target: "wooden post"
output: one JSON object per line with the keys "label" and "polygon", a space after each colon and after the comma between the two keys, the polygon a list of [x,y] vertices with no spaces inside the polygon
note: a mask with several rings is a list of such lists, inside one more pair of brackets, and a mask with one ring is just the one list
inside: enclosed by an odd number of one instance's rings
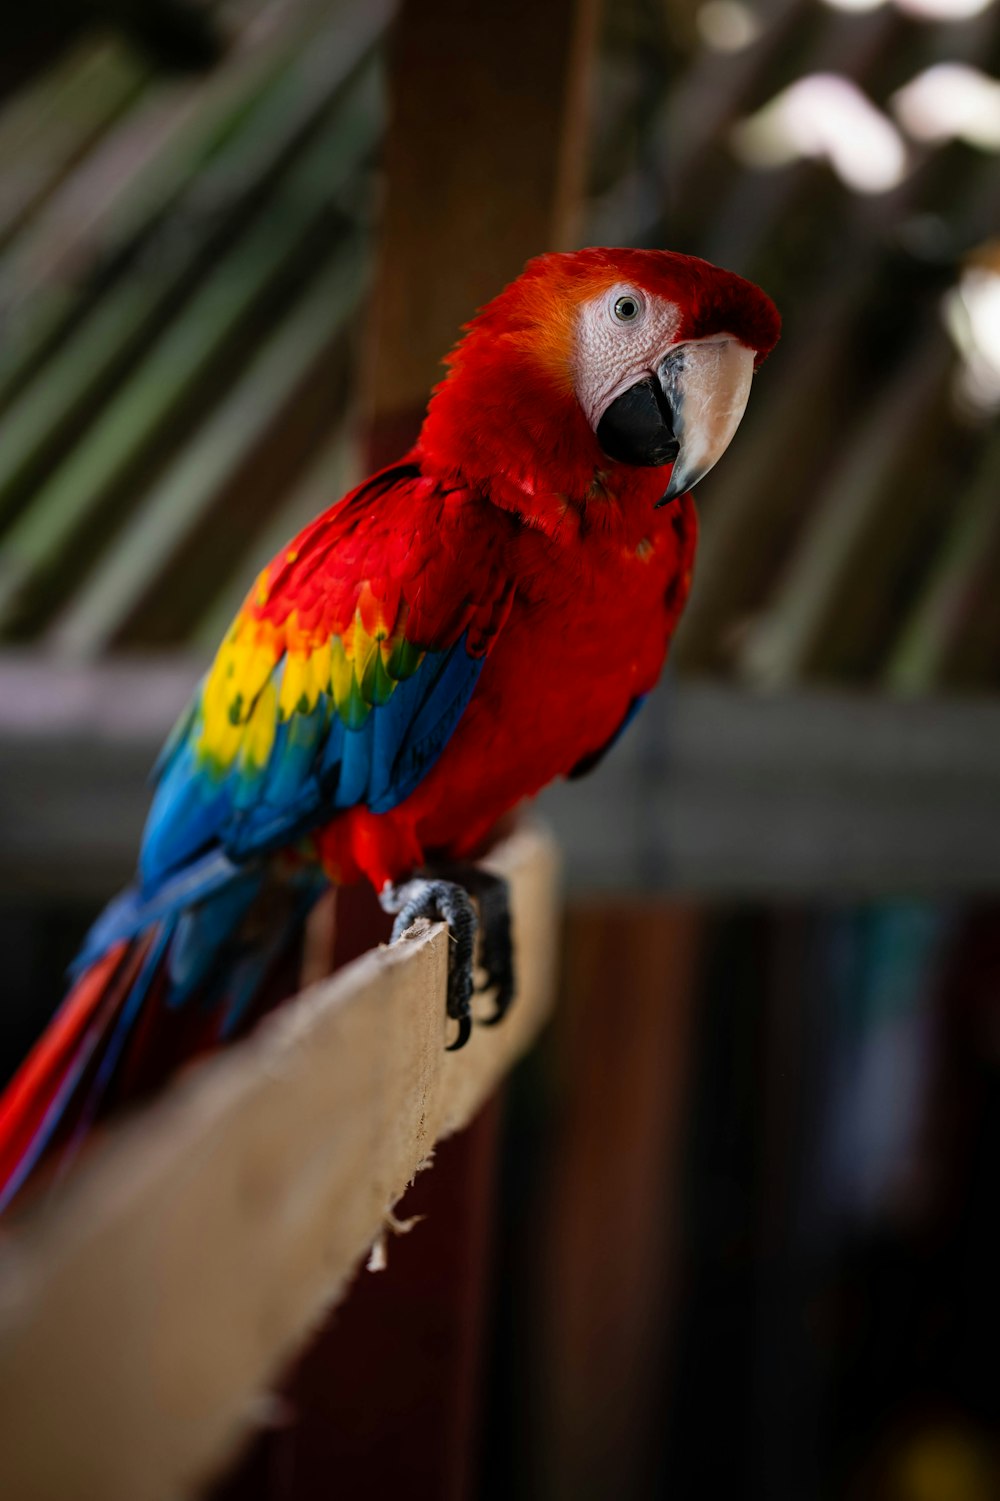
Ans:
{"label": "wooden post", "polygon": [[697,910],[661,902],[577,904],[570,913],[566,936],[565,1008],[555,1038],[564,1102],[560,1128],[554,1144],[542,1259],[536,1293],[540,1410],[532,1417],[544,1427],[533,1448],[540,1471],[533,1477],[538,1493],[557,1501],[653,1494],[662,1422],[663,1327],[670,1314],[675,1228],[667,1217],[676,1197],[694,979],[701,947],[701,920]]}
{"label": "wooden post", "polygon": [[[430,389],[441,375],[440,362],[473,312],[512,279],[531,255],[572,245],[585,160],[586,65],[595,30],[597,0],[489,0],[471,7],[463,0],[423,0],[402,6],[392,45],[389,131],[385,151],[386,196],[378,266],[370,305],[373,336],[368,353],[366,469],[398,459],[417,435]],[[287,1392],[291,1427],[261,1436],[224,1496],[242,1501],[313,1501],[335,1489],[346,1496],[406,1494],[446,1501],[468,1494],[475,1437],[480,1334],[485,1296],[499,1110],[493,1105],[441,1153],[400,1209],[427,1217],[412,1237],[390,1248],[388,1267],[376,1278],[362,1272],[349,1300],[298,1367]],[[333,934],[336,963],[373,935],[384,936],[384,920],[369,895],[339,893],[336,924],[325,911],[318,921]]]}
{"label": "wooden post", "polygon": [[386,194],[379,264],[372,304],[374,335],[369,375],[370,449],[373,462],[392,461],[415,437],[430,388],[441,375],[440,362],[473,312],[512,279],[531,255],[574,245],[586,157],[586,102],[589,58],[596,29],[597,0],[481,0],[423,0],[404,5],[395,31],[390,94],[391,124],[385,152]]}

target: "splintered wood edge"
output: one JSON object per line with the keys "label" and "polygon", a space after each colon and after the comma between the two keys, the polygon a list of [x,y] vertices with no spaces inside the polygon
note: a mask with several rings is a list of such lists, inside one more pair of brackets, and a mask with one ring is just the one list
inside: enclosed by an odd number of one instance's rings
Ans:
{"label": "splintered wood edge", "polygon": [[444,1004],[448,936],[441,924],[363,957],[332,978],[312,987],[225,1054],[191,1069],[159,1101],[106,1135],[69,1182],[16,1224],[0,1243],[0,1492],[7,1501],[157,1501],[194,1494],[266,1410],[267,1391],[384,1231],[389,1211],[442,1137],[464,1126],[540,1029],[551,1003],[557,912],[557,858],[551,839],[535,827],[521,827],[484,862],[511,879],[519,981],[518,999],[502,1026],[476,1029],[464,1051],[447,1054]]}

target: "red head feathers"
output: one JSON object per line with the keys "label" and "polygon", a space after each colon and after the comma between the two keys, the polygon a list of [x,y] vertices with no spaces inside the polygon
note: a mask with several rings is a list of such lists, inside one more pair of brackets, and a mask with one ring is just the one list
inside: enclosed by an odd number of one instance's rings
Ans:
{"label": "red head feathers", "polygon": [[419,444],[425,460],[439,470],[474,482],[487,479],[502,503],[530,515],[546,508],[544,496],[584,500],[598,475],[612,490],[644,471],[673,467],[659,476],[666,500],[696,484],[727,448],[746,405],[752,374],[776,343],[781,320],[771,300],[754,284],[698,258],[657,250],[596,248],[539,257],[473,319],[448,361],[449,373],[434,392]]}

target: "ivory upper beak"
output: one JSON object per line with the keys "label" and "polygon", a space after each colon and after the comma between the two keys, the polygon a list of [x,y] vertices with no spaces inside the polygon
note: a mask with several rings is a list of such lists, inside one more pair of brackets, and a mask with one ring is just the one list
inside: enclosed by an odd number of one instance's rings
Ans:
{"label": "ivory upper beak", "polygon": [[666,491],[658,504],[662,505],[694,487],[721,458],[737,430],[748,401],[754,366],[754,352],[731,337],[698,341],[676,347],[662,361],[656,373],[673,414],[673,426],[679,449]]}

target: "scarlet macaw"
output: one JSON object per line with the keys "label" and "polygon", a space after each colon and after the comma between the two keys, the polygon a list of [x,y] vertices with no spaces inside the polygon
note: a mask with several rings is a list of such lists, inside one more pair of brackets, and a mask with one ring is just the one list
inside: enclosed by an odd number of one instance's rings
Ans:
{"label": "scarlet macaw", "polygon": [[97,1116],[158,1081],[184,1057],[242,1032],[259,1013],[266,984],[326,884],[371,880],[400,933],[420,914],[449,921],[454,939],[447,1006],[461,1046],[469,1035],[476,914],[469,891],[480,896],[486,966],[499,1019],[514,990],[504,889],[462,868],[503,813],[556,777],[589,768],[616,738],[656,681],[690,584],[697,524],[689,491],[722,455],[743,416],[754,370],[776,344],[780,318],[759,288],[702,260],[665,251],[592,249],[538,257],[467,326],[432,397],[416,446],[313,521],[261,573],[161,758],[135,884],[109,905],[85,941],[64,1006],[0,1101],[0,1183],[9,1202],[40,1158],[74,1145]]}

